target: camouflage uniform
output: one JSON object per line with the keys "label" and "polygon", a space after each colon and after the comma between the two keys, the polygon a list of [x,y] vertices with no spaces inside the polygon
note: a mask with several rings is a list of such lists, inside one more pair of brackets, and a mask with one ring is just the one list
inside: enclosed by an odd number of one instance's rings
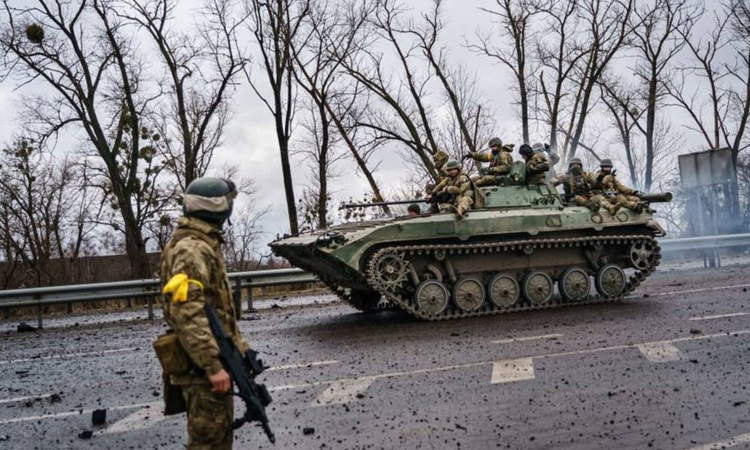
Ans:
{"label": "camouflage uniform", "polygon": [[526,163],[526,185],[537,185],[546,183],[546,173],[550,168],[549,162],[542,152],[534,152]]}
{"label": "camouflage uniform", "polygon": [[[440,184],[448,176],[447,172],[444,170],[444,166],[447,162],[449,158],[448,154],[441,150],[439,150],[433,155],[432,159],[433,165],[435,169],[441,177]],[[428,183],[425,188],[425,191],[428,196],[435,192],[436,192],[436,187],[433,183]]]}
{"label": "camouflage uniform", "polygon": [[635,195],[637,191],[630,188],[619,182],[613,173],[607,173],[602,170],[593,175],[592,189],[598,192],[602,192],[604,196],[610,203],[615,204],[630,210],[638,212],[642,210],[643,205],[640,201],[640,198]]}
{"label": "camouflage uniform", "polygon": [[504,147],[500,151],[482,152],[470,152],[468,156],[477,161],[490,163],[486,174],[471,178],[476,186],[491,186],[496,185],[496,177],[509,174],[513,159],[510,148]]}
{"label": "camouflage uniform", "polygon": [[462,171],[455,177],[448,177],[443,179],[439,185],[435,188],[434,192],[439,192],[444,189],[449,194],[454,196],[453,200],[450,204],[456,209],[458,216],[463,216],[472,206],[474,202],[473,198],[474,194],[471,179]]}
{"label": "camouflage uniform", "polygon": [[584,206],[595,212],[604,207],[612,213],[612,205],[607,202],[602,196],[591,193],[591,186],[592,174],[588,172],[583,172],[579,175],[568,172],[555,176],[551,182],[554,186],[563,185],[564,191],[569,202],[572,202],[578,206]]}
{"label": "camouflage uniform", "polygon": [[211,333],[203,307],[207,303],[214,307],[228,334],[232,336],[239,350],[244,354],[250,348],[241,336],[236,319],[229,282],[226,276],[226,264],[221,248],[223,241],[219,227],[193,217],[180,217],[178,221],[176,230],[163,251],[160,264],[162,284],[181,273],[202,284],[202,288],[194,283],[189,284],[187,299],[183,301],[173,301],[167,296],[164,302],[164,316],[195,367],[184,375],[171,375],[170,380],[171,384],[180,386],[187,406],[188,434],[188,450],[231,449],[233,438],[232,424],[233,416],[233,402],[231,394],[215,394],[206,375],[212,375],[222,370],[217,344]]}

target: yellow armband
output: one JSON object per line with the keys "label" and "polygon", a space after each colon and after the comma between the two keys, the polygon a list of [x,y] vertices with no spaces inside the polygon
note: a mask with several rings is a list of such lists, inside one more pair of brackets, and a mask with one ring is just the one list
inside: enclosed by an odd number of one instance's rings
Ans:
{"label": "yellow armband", "polygon": [[190,284],[196,285],[203,291],[203,284],[196,280],[189,279],[187,275],[183,273],[179,273],[171,278],[166,284],[163,289],[162,294],[166,295],[172,293],[172,297],[173,303],[184,302],[187,300],[188,289]]}

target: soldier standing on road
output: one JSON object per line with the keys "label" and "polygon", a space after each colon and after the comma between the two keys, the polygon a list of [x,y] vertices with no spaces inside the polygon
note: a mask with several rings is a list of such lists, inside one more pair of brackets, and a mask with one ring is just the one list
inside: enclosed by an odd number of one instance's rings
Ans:
{"label": "soldier standing on road", "polygon": [[231,449],[233,440],[233,401],[230,392],[232,381],[220,362],[217,344],[211,332],[203,307],[208,304],[214,307],[228,334],[232,336],[239,351],[243,354],[250,348],[240,334],[230,288],[226,274],[226,264],[222,251],[222,225],[230,217],[236,192],[235,185],[230,181],[214,178],[200,178],[189,184],[183,199],[184,216],[178,219],[176,229],[161,256],[161,278],[166,293],[164,304],[164,317],[177,338],[177,346],[188,358],[185,372],[168,376],[170,384],[181,387],[187,414],[188,450]]}
{"label": "soldier standing on road", "polygon": [[433,195],[442,196],[447,195],[451,197],[450,202],[445,202],[440,205],[440,210],[452,210],[460,221],[473,204],[474,193],[472,183],[470,179],[462,170],[461,164],[455,160],[449,160],[445,165],[446,172],[448,173],[448,177],[443,179],[435,188],[432,195],[427,200],[431,201]]}
{"label": "soldier standing on road", "polygon": [[646,203],[641,202],[639,196],[643,194],[626,186],[616,179],[616,171],[613,170],[613,164],[611,159],[607,158],[601,160],[600,169],[594,176],[592,185],[592,189],[597,192],[601,192],[605,199],[607,199],[610,203],[619,205],[637,213],[643,212]]}
{"label": "soldier standing on road", "polygon": [[531,146],[524,144],[519,148],[519,152],[526,162],[526,185],[542,185],[546,183],[546,172],[549,170],[550,166],[549,162],[542,152],[534,152]]}
{"label": "soldier standing on road", "polygon": [[512,151],[512,146],[504,146],[499,137],[493,137],[488,144],[491,152],[470,152],[463,157],[470,158],[480,162],[489,162],[490,164],[485,173],[472,179],[476,186],[492,186],[497,184],[497,177],[507,175],[510,171],[513,162]]}
{"label": "soldier standing on road", "polygon": [[605,207],[611,214],[615,214],[620,207],[619,205],[613,205],[606,201],[599,195],[594,195],[591,191],[591,183],[593,176],[591,173],[583,171],[583,165],[580,158],[574,158],[569,161],[567,173],[558,175],[553,179],[552,184],[556,186],[562,184],[567,200],[579,206],[584,206],[588,208],[593,212],[597,212],[601,207]]}

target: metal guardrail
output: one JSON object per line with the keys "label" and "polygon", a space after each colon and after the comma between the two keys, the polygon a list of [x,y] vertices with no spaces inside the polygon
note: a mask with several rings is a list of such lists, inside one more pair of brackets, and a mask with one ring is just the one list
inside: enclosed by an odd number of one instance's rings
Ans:
{"label": "metal guardrail", "polygon": [[[153,299],[159,295],[160,282],[157,278],[119,282],[58,286],[0,291],[0,308],[37,306],[38,312],[37,316],[38,326],[42,327],[43,305],[110,300],[128,298],[147,298],[149,318],[153,318]],[[236,310],[240,311],[243,290],[248,290],[247,302],[248,309],[252,309],[252,288],[314,282],[318,281],[315,276],[300,269],[280,269],[230,273],[228,276],[233,286]],[[711,249],[740,246],[750,246],[750,233],[730,235],[658,240],[663,252]]]}
{"label": "metal guardrail", "polygon": [[[37,322],[40,329],[43,325],[43,307],[47,305],[131,298],[147,298],[148,311],[149,319],[153,318],[153,301],[160,293],[160,279],[143,279],[130,281],[43,287],[0,291],[0,308],[25,307],[37,307]],[[234,290],[235,308],[240,312],[243,290],[248,289],[247,304],[249,309],[253,308],[252,288],[291,284],[317,282],[317,277],[300,269],[292,268],[290,269],[280,269],[230,273],[228,277]]]}

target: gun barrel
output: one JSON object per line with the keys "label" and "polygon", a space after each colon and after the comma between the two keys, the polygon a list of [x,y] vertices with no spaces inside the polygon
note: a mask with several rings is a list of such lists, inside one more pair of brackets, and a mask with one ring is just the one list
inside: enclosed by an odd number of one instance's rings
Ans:
{"label": "gun barrel", "polygon": [[385,202],[363,203],[354,203],[344,204],[339,207],[339,209],[344,209],[364,207],[378,207],[382,206],[395,205],[417,203],[424,203],[427,201],[423,199],[414,199],[412,200],[406,200]]}
{"label": "gun barrel", "polygon": [[668,192],[664,192],[662,193],[657,193],[645,194],[641,196],[641,200],[654,203],[665,202],[670,202],[673,197],[672,193]]}

